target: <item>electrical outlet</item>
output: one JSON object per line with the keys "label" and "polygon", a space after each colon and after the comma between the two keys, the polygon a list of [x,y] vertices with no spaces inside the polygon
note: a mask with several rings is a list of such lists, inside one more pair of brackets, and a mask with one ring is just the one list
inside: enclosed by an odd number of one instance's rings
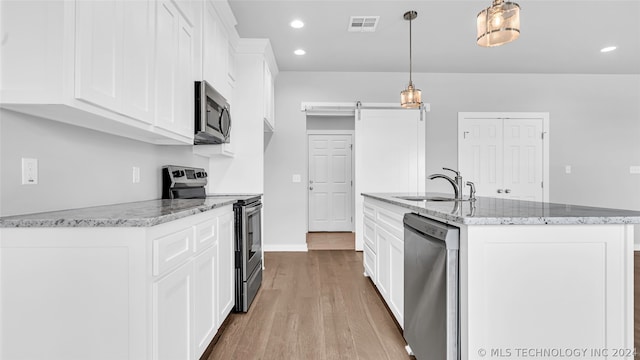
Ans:
{"label": "electrical outlet", "polygon": [[300,183],[301,181],[301,175],[299,174],[293,174],[292,177],[292,182],[295,183]]}
{"label": "electrical outlet", "polygon": [[572,165],[566,165],[565,168],[565,173],[567,174],[571,174],[572,169],[571,166]]}
{"label": "electrical outlet", "polygon": [[630,174],[640,174],[640,166],[630,166],[630,169],[629,167]]}
{"label": "electrical outlet", "polygon": [[22,158],[22,184],[29,184],[31,185],[38,184],[38,160],[34,158]]}
{"label": "electrical outlet", "polygon": [[133,166],[132,171],[132,182],[135,184],[140,182],[140,168],[136,166]]}

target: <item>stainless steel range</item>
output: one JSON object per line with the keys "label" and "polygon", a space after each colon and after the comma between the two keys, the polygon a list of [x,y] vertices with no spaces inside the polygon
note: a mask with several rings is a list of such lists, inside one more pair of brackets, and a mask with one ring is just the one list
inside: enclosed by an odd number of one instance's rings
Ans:
{"label": "stainless steel range", "polygon": [[240,312],[247,312],[260,287],[262,279],[261,213],[262,205],[260,196],[256,196],[244,200],[240,200],[234,204],[236,245],[236,304],[235,311]]}
{"label": "stainless steel range", "polygon": [[[262,277],[262,263],[261,214],[262,204],[260,195],[246,196],[238,196],[239,200],[233,205],[235,221],[235,281],[236,285],[235,306],[234,311],[239,312],[247,312],[261,285]],[[162,167],[162,199],[203,199],[207,198],[205,187],[208,175],[204,169],[171,165]]]}

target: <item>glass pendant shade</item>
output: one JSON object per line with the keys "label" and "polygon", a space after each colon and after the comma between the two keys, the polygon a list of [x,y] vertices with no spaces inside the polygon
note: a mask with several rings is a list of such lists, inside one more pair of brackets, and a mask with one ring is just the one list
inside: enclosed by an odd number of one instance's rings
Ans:
{"label": "glass pendant shade", "polygon": [[477,44],[484,47],[489,47],[498,46],[516,40],[520,34],[520,8],[517,3],[509,2],[504,2],[504,0],[494,0],[492,5],[479,13],[477,17]]}
{"label": "glass pendant shade", "polygon": [[401,107],[406,108],[417,108],[421,106],[421,90],[414,88],[412,81],[412,34],[411,23],[417,16],[417,11],[407,11],[403,16],[405,20],[409,21],[409,84],[405,90],[401,91]]}
{"label": "glass pendant shade", "polygon": [[419,108],[422,102],[421,99],[421,89],[415,89],[412,83],[410,82],[407,88],[401,92],[401,107],[406,108]]}

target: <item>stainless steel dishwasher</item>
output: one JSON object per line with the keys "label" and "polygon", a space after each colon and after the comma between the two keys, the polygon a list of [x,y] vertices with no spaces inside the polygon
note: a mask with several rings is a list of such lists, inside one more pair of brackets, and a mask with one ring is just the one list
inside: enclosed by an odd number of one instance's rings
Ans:
{"label": "stainless steel dishwasher", "polygon": [[404,337],[417,360],[458,360],[460,355],[459,315],[459,228],[415,214],[409,213],[404,215]]}

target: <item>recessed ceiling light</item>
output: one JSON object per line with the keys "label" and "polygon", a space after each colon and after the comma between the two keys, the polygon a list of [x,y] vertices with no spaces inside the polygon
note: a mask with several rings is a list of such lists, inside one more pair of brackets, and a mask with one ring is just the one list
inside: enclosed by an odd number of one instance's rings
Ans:
{"label": "recessed ceiling light", "polygon": [[306,51],[302,49],[298,49],[294,51],[294,54],[297,55],[302,56],[300,55],[305,55],[306,53]]}
{"label": "recessed ceiling light", "polygon": [[607,46],[609,47],[605,47],[600,50],[600,52],[604,53],[613,51],[617,49],[617,47],[615,46]]}
{"label": "recessed ceiling light", "polygon": [[300,21],[302,20],[293,20],[290,24],[291,27],[297,29],[304,27],[304,22]]}

